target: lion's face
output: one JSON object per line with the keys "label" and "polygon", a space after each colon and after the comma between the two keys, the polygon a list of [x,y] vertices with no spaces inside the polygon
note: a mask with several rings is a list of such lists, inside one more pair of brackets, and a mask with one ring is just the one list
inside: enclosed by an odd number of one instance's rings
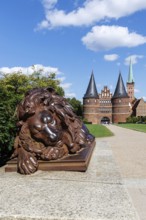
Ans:
{"label": "lion's face", "polygon": [[27,122],[30,132],[31,136],[36,140],[43,143],[46,147],[51,146],[55,146],[57,142],[61,139],[62,133],[60,124],[58,122],[49,111],[45,110],[39,110],[41,111],[36,111],[35,115],[31,117],[27,120]]}

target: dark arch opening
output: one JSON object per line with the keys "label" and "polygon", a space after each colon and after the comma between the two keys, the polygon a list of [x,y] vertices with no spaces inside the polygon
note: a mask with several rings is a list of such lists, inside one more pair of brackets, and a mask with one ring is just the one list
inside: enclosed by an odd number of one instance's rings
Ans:
{"label": "dark arch opening", "polygon": [[110,119],[107,117],[103,117],[101,120],[101,124],[109,124],[110,123]]}

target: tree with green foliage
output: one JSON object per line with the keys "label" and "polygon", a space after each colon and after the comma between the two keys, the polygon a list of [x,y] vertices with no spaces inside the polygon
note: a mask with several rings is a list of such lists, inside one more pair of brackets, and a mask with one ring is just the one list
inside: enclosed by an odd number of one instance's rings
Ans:
{"label": "tree with green foliage", "polygon": [[75,112],[77,116],[82,116],[83,112],[83,107],[81,101],[80,101],[75,98],[67,98],[67,100],[72,107],[73,107],[74,111]]}
{"label": "tree with green foliage", "polygon": [[3,154],[9,152],[13,147],[13,142],[16,135],[16,110],[17,106],[23,98],[26,92],[30,90],[30,89],[42,87],[53,87],[59,95],[63,96],[64,95],[64,91],[60,85],[60,81],[56,79],[56,75],[53,73],[48,74],[48,76],[44,76],[41,72],[42,71],[38,72],[34,71],[33,74],[29,75],[22,74],[22,72],[20,72],[9,74],[1,75],[0,80],[0,154]]}
{"label": "tree with green foliage", "polygon": [[146,116],[136,116],[138,117],[134,116],[129,116],[126,120],[127,123],[146,123]]}
{"label": "tree with green foliage", "polygon": [[138,119],[136,118],[138,117],[133,116],[129,116],[126,120],[127,123],[136,123]]}

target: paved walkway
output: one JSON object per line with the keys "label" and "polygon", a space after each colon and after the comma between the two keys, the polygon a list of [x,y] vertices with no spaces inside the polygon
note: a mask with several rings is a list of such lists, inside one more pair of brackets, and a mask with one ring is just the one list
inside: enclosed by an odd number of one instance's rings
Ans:
{"label": "paved walkway", "polygon": [[112,125],[108,125],[110,126],[106,126],[115,134],[115,136],[108,138],[104,138],[103,141],[107,141],[110,145],[117,164],[119,168],[119,170],[126,186],[141,220],[146,220],[146,133],[139,132],[127,129],[125,129]]}
{"label": "paved walkway", "polygon": [[40,220],[146,220],[146,170],[146,134],[120,128],[113,125],[107,126],[115,133],[114,137],[97,139],[96,146],[94,151],[87,172],[77,172],[53,171],[47,172],[39,171],[30,176],[25,176],[15,173],[5,173],[4,167],[0,167],[0,219],[5,220],[33,220],[31,219]]}

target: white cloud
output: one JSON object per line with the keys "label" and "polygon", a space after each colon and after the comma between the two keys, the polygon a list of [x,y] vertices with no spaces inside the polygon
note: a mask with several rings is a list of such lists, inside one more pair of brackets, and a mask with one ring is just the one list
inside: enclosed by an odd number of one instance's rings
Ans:
{"label": "white cloud", "polygon": [[[41,71],[41,74],[46,76],[50,74],[51,73],[55,73],[56,75],[56,79],[60,80],[60,86],[64,89],[65,95],[65,97],[76,97],[76,94],[72,92],[70,92],[70,89],[72,85],[72,83],[63,83],[66,79],[66,78],[63,73],[59,71],[59,69],[55,67],[45,66],[44,66],[40,64],[36,64],[31,66],[25,67],[10,67],[12,68],[6,67],[1,67],[0,69],[0,73],[1,75],[10,74],[15,72],[17,72],[15,73],[20,72],[24,74],[28,74],[28,75],[33,73],[35,71]],[[62,75],[64,76],[59,76]]]}
{"label": "white cloud", "polygon": [[145,100],[143,101],[146,101],[146,97],[145,96],[141,97]]}
{"label": "white cloud", "polygon": [[108,61],[114,61],[118,59],[120,57],[116,54],[106,54],[108,55],[104,55],[104,59]]}
{"label": "white cloud", "polygon": [[64,89],[69,89],[72,85],[72,83],[61,83],[61,87]]}
{"label": "white cloud", "polygon": [[66,92],[65,95],[66,98],[71,98],[76,97],[76,94],[74,93],[70,93]]}
{"label": "white cloud", "polygon": [[61,76],[63,77],[58,77],[57,79],[62,83],[66,78],[67,77]]}
{"label": "white cloud", "polygon": [[129,15],[137,11],[144,9],[146,9],[146,1],[144,0],[130,0],[130,4],[128,0],[117,1],[119,0],[87,0],[79,7],[75,10],[73,10],[69,12],[64,11],[63,9],[61,10],[57,9],[56,5],[58,1],[56,0],[42,0],[42,2],[45,12],[45,19],[41,22],[38,25],[38,29],[44,29],[44,28],[48,29],[57,27],[62,26],[73,26],[92,25],[101,20],[105,20],[114,18],[117,19],[121,17]]}
{"label": "white cloud", "polygon": [[138,61],[138,59],[142,59],[143,57],[143,55],[130,55],[132,56],[128,56],[125,60],[125,65],[129,65],[131,59],[132,64],[136,64]]}
{"label": "white cloud", "polygon": [[82,38],[82,41],[84,45],[86,45],[87,48],[93,51],[108,50],[113,49],[119,47],[133,47],[146,43],[146,37],[133,32],[130,33],[127,27],[115,26],[107,26],[103,25],[101,26],[94,26],[91,31],[92,32],[88,32],[87,35]]}
{"label": "white cloud", "polygon": [[[76,94],[72,92],[70,92],[70,89],[72,85],[72,83],[63,83],[61,82],[60,86],[64,89],[65,93],[65,97],[67,98],[71,98],[76,97]],[[64,81],[64,80],[62,77],[63,81]]]}
{"label": "white cloud", "polygon": [[64,90],[66,99],[67,98],[71,98],[76,97],[76,93],[70,92],[70,89],[72,85],[72,83],[62,83],[62,81],[60,85]]}
{"label": "white cloud", "polygon": [[0,68],[0,73],[3,74],[10,74],[16,72],[22,72],[24,74],[31,74],[35,71],[41,71],[42,75],[48,75],[50,73],[55,73],[57,75],[62,73],[55,67],[45,66],[44,66],[40,64],[35,64],[37,65],[34,65],[26,67],[14,67],[8,68],[10,67],[4,67]]}
{"label": "white cloud", "polygon": [[59,0],[42,0],[42,3],[45,9],[45,10],[49,10],[54,8],[54,7],[58,1]]}
{"label": "white cloud", "polygon": [[140,90],[135,88],[134,91],[136,93],[140,93]]}

